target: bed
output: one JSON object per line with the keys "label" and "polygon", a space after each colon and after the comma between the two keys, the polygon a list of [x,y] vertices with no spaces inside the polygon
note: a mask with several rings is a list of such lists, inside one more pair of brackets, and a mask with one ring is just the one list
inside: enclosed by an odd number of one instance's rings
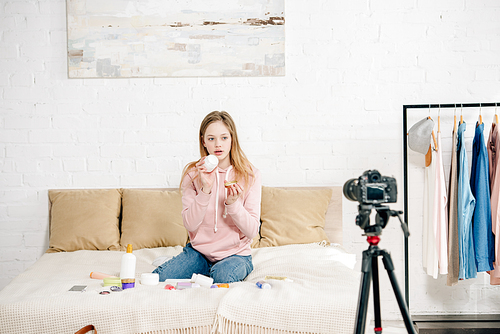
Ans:
{"label": "bed", "polygon": [[[152,263],[160,257],[172,257],[179,253],[187,242],[187,233],[182,225],[180,195],[177,189],[101,189],[49,190],[50,236],[49,249],[35,264],[17,277],[0,292],[0,333],[72,333],[89,324],[93,324],[99,334],[116,333],[166,333],[179,334],[204,333],[352,333],[354,327],[360,274],[354,270],[355,255],[347,253],[342,246],[342,187],[308,188],[290,188],[262,187],[261,228],[252,245],[253,271],[244,281],[230,284],[229,288],[210,289],[203,287],[176,291],[164,289],[166,284],[175,285],[175,281],[162,282],[153,286],[140,284],[141,273],[150,273],[155,267]],[[101,272],[119,276],[121,258],[128,243],[133,245],[137,261],[135,288],[103,295],[103,280],[89,278],[90,272]],[[293,281],[269,280],[272,289],[259,289],[255,284],[266,276],[283,276]],[[73,285],[87,285],[86,292],[68,292]]]}

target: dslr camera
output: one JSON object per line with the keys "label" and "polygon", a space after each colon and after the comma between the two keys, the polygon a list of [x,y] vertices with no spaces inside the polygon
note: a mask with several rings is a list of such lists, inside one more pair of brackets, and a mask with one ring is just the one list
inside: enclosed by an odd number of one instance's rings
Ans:
{"label": "dslr camera", "polygon": [[381,175],[377,170],[366,170],[358,179],[351,179],[346,182],[343,187],[343,192],[346,198],[352,201],[357,201],[362,204],[373,204],[375,205],[383,203],[393,203],[397,202],[397,183],[395,178]]}

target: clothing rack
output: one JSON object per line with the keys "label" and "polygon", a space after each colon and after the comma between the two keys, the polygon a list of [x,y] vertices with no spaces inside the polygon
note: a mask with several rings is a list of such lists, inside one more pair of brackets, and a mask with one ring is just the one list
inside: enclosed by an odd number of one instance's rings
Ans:
{"label": "clothing rack", "polygon": [[[500,102],[496,102],[492,103],[472,103],[438,104],[403,105],[403,148],[404,152],[403,156],[404,168],[404,220],[409,226],[408,215],[408,139],[407,135],[408,131],[408,126],[407,122],[408,114],[408,109],[448,109],[453,108],[453,109],[493,107],[499,107]],[[405,298],[408,309],[409,309],[409,252],[408,238],[404,238],[404,250],[405,272]]]}

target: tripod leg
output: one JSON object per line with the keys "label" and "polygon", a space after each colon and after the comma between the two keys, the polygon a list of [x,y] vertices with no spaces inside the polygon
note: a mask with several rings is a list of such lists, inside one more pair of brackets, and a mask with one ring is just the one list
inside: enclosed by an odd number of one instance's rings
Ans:
{"label": "tripod leg", "polygon": [[375,322],[375,326],[374,330],[375,334],[381,334],[382,332],[381,316],[380,305],[379,279],[378,268],[378,256],[372,256],[372,272],[373,288],[374,310]]}
{"label": "tripod leg", "polygon": [[383,261],[386,270],[389,276],[390,281],[398,303],[406,328],[408,333],[416,334],[415,328],[412,324],[408,310],[402,296],[401,292],[397,283],[396,277],[394,273],[394,266],[390,254],[385,251],[382,251]]}
{"label": "tripod leg", "polygon": [[369,250],[363,251],[362,268],[361,266],[362,275],[358,299],[357,311],[355,329],[354,334],[365,334],[365,330],[367,310],[372,272],[371,269],[372,262],[371,257]]}

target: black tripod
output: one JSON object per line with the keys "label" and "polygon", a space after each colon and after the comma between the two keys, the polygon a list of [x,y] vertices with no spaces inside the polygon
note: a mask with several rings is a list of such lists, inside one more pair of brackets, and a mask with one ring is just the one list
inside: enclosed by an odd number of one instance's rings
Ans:
{"label": "black tripod", "polygon": [[[378,334],[382,333],[380,306],[379,277],[378,274],[378,257],[382,256],[383,263],[388,275],[401,312],[408,333],[416,334],[407,308],[398,285],[394,271],[394,266],[390,254],[385,250],[379,248],[378,244],[380,240],[380,235],[390,216],[397,216],[400,220],[405,236],[409,235],[408,230],[406,225],[399,216],[400,212],[388,210],[388,207],[376,206],[377,214],[377,225],[374,225],[365,227],[365,235],[367,235],[367,241],[370,245],[368,249],[363,252],[362,265],[361,269],[362,273],[362,279],[360,285],[360,290],[358,300],[357,312],[355,330],[355,334],[365,334],[366,319],[370,288],[370,283],[373,279],[373,291],[375,323],[374,333]],[[362,219],[370,219],[363,215],[363,211],[366,215],[366,206],[361,205],[360,208],[361,217],[357,217],[357,220]]]}

